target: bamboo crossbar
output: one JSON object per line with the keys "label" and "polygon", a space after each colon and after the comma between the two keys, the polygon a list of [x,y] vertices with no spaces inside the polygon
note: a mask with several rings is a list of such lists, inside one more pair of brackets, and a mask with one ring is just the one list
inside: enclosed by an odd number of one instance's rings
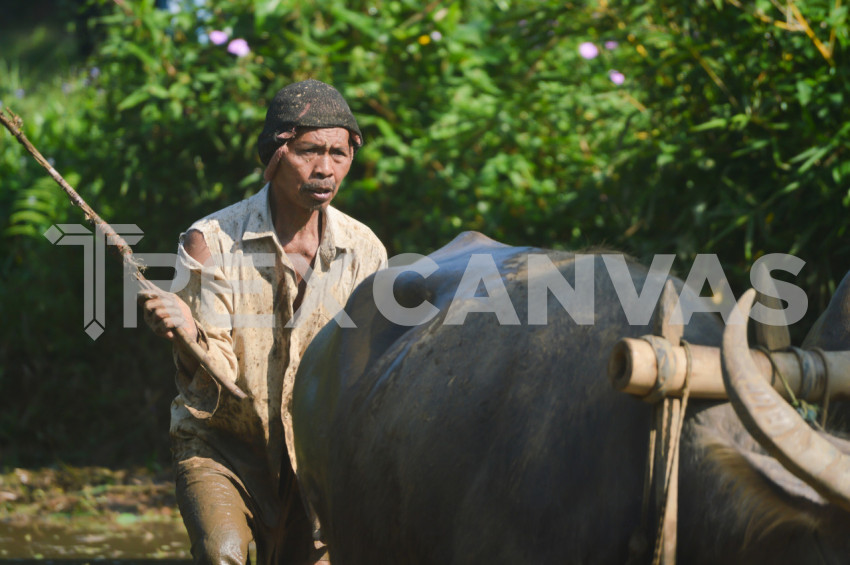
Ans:
{"label": "bamboo crossbar", "polygon": [[[777,370],[784,376],[789,387],[797,398],[811,402],[821,402],[827,397],[850,396],[850,351],[834,351],[827,352],[817,349],[769,353]],[[653,345],[643,339],[623,338],[614,347],[609,358],[608,375],[614,389],[641,397],[647,396],[655,389],[659,377],[657,354]],[[691,359],[689,385],[691,397],[711,399],[726,399],[727,395],[723,385],[720,348],[716,347],[690,345]],[[688,364],[685,348],[681,346],[670,346],[673,363],[665,389],[668,396],[681,397]],[[773,369],[766,353],[761,350],[751,349],[751,354],[760,374],[783,398],[790,399],[785,385]]]}

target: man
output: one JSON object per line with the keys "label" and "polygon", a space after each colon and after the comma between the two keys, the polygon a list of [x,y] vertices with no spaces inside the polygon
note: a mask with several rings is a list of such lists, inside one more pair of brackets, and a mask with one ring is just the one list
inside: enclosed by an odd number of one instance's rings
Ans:
{"label": "man", "polygon": [[179,267],[188,270],[189,282],[178,294],[141,292],[146,321],[157,334],[173,339],[172,328],[181,327],[202,346],[214,371],[246,392],[250,398],[241,401],[217,384],[188,352],[175,345],[178,395],[172,404],[171,438],[176,474],[178,504],[192,543],[192,553],[197,563],[245,563],[250,539],[256,540],[258,563],[314,563],[321,555],[321,544],[313,541],[313,526],[297,489],[290,406],[295,372],[307,345],[320,328],[334,318],[356,285],[387,262],[385,247],[367,227],[330,206],[362,140],[360,130],[343,97],[332,87],[319,81],[309,80],[289,85],[278,92],[268,110],[258,147],[268,183],[258,194],[196,222],[181,238],[178,249]]}

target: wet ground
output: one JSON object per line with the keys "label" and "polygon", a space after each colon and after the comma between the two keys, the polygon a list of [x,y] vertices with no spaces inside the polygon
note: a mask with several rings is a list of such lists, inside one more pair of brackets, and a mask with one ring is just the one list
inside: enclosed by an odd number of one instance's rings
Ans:
{"label": "wet ground", "polygon": [[154,473],[146,469],[124,470],[61,467],[53,469],[11,469],[0,474],[0,563],[55,563],[70,564],[94,562],[103,563],[138,563],[154,559],[158,564],[185,563],[190,558],[188,540],[174,500],[173,483],[169,472]]}

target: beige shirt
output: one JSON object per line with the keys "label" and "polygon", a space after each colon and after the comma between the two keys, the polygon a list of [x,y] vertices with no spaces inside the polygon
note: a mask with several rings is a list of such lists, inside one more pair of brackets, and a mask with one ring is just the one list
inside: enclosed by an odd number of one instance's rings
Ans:
{"label": "beige shirt", "polygon": [[[241,401],[215,383],[201,367],[192,376],[183,371],[179,361],[176,379],[179,394],[172,403],[170,432],[175,460],[179,462],[194,457],[210,458],[234,471],[255,498],[276,496],[281,464],[295,465],[291,412],[292,391],[296,372],[303,353],[315,334],[337,315],[335,323],[353,324],[341,308],[359,283],[387,263],[386,249],[368,227],[330,206],[323,214],[323,234],[311,272],[300,273],[307,283],[300,310],[292,311],[297,292],[296,269],[285,253],[274,230],[268,199],[268,183],[258,194],[204,218],[189,227],[202,233],[213,258],[204,267],[184,250],[182,234],[178,248],[178,274],[175,287],[189,280],[177,294],[190,306],[199,330],[201,344],[207,349],[208,360],[221,377],[230,380],[250,396]],[[284,444],[288,452],[288,461],[284,460]]]}

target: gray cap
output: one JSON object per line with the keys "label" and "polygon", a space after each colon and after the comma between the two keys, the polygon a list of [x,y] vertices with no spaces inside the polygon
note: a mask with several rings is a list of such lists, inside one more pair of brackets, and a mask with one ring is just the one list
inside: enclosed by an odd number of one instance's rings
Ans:
{"label": "gray cap", "polygon": [[346,129],[350,132],[355,151],[362,145],[362,135],[358,125],[348,105],[339,92],[331,86],[318,80],[309,79],[304,81],[291,84],[278,91],[268,108],[264,128],[258,138],[258,153],[263,164],[267,165],[278,147],[285,143],[287,139],[279,137],[282,133],[294,132],[295,128],[302,127],[330,128],[339,127]]}

